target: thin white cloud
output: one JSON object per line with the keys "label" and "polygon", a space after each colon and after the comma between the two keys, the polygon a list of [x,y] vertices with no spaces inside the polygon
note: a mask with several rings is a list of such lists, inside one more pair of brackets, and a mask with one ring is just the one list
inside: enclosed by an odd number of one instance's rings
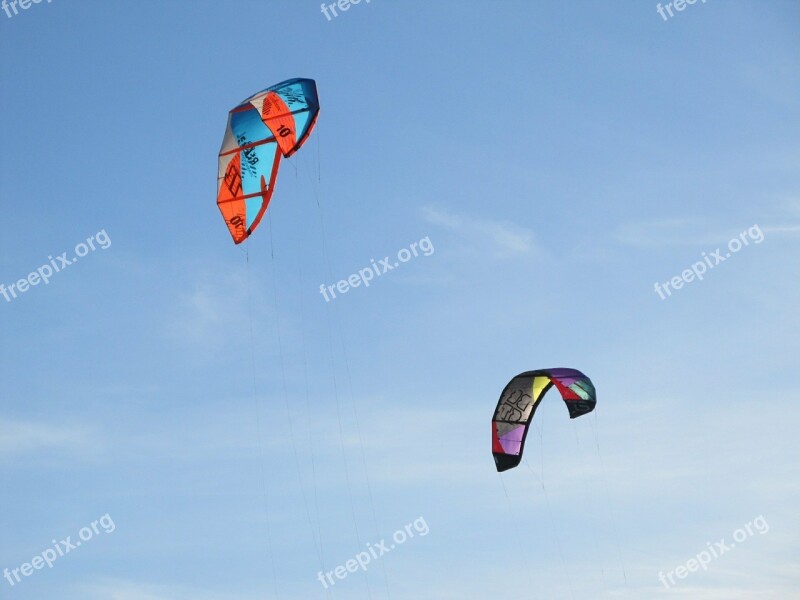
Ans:
{"label": "thin white cloud", "polygon": [[51,454],[56,450],[58,454],[69,453],[79,453],[87,451],[89,447],[88,441],[92,436],[90,430],[84,426],[72,425],[55,425],[38,421],[12,420],[0,418],[0,461],[12,459],[18,460],[22,457],[47,453]]}
{"label": "thin white cloud", "polygon": [[175,339],[191,345],[213,343],[218,343],[228,331],[247,331],[248,302],[247,291],[250,284],[242,274],[233,274],[224,278],[223,284],[199,283],[189,292],[181,293],[178,299],[178,312],[171,320],[168,334]]}
{"label": "thin white cloud", "polygon": [[109,580],[103,582],[80,587],[81,597],[91,600],[246,600],[251,599],[255,600],[256,596],[212,592],[180,586],[155,585],[129,581]]}
{"label": "thin white cloud", "polygon": [[[726,230],[720,230],[719,225],[711,223],[706,219],[698,218],[664,218],[651,220],[629,222],[621,225],[614,234],[614,239],[624,245],[646,248],[654,248],[684,246],[712,246],[726,243],[757,223],[744,223],[732,226]],[[795,215],[800,213],[800,201],[791,201],[784,204],[779,213],[791,213],[791,217],[787,219],[788,223],[779,225],[758,224],[764,233],[791,234],[800,232],[800,226]],[[769,219],[774,221],[775,213]]]}
{"label": "thin white cloud", "polygon": [[445,210],[431,207],[426,207],[422,209],[422,217],[429,223],[440,226],[460,236],[470,247],[478,248],[483,252],[489,251],[495,258],[503,258],[536,253],[536,243],[532,232],[515,224],[484,218],[477,218],[454,214]]}
{"label": "thin white cloud", "polygon": [[777,234],[786,233],[790,234],[795,233],[800,233],[800,225],[791,225],[787,226],[767,226],[762,228],[765,233]]}
{"label": "thin white cloud", "polygon": [[665,218],[661,219],[626,223],[619,227],[613,237],[620,243],[631,246],[653,248],[674,246],[699,245],[709,245],[721,243],[730,239],[730,235],[710,233],[708,225],[701,220],[694,218]]}
{"label": "thin white cloud", "polygon": [[[196,410],[189,414],[164,413],[156,423],[145,420],[139,420],[128,414],[122,423],[110,415],[96,416],[93,426],[74,423],[55,423],[41,421],[0,419],[0,464],[24,464],[67,460],[73,465],[76,461],[100,464],[122,460],[151,461],[205,461],[210,458],[231,457],[251,458],[258,455],[259,447],[263,450],[274,448],[286,442],[283,438],[270,435],[266,427],[259,429],[253,416],[255,410],[252,398],[235,398],[230,401],[242,409],[234,412],[230,409],[202,411]],[[268,405],[269,399],[259,398],[262,410]]]}

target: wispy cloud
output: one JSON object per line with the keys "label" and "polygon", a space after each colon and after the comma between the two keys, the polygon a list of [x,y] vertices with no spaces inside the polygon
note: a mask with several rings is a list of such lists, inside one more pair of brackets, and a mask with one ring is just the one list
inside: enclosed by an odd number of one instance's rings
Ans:
{"label": "wispy cloud", "polygon": [[526,229],[514,224],[482,217],[480,218],[455,214],[442,209],[431,207],[426,207],[422,209],[422,217],[429,223],[440,226],[458,235],[471,247],[480,247],[482,252],[489,251],[496,259],[535,253],[537,249],[533,233]]}
{"label": "wispy cloud", "polygon": [[[190,415],[164,412],[157,423],[141,420],[128,413],[122,423],[108,415],[97,416],[93,427],[75,423],[55,423],[41,421],[0,419],[0,464],[69,460],[72,464],[77,460],[97,464],[122,460],[177,461],[204,461],[212,457],[217,459],[228,457],[250,458],[256,455],[258,438],[263,448],[270,448],[283,443],[283,439],[265,436],[257,428],[254,420],[248,418],[246,411],[253,410],[253,399],[232,399],[233,404],[247,407],[244,414],[228,409],[218,412],[215,408],[208,411],[195,411]],[[268,401],[261,399],[262,406]]]}
{"label": "wispy cloud", "polygon": [[788,225],[784,226],[766,226],[761,229],[766,233],[779,234],[787,234],[800,233],[800,225]]}
{"label": "wispy cloud", "polygon": [[[685,246],[712,246],[727,242],[755,223],[742,222],[737,224],[721,225],[703,218],[670,217],[658,219],[629,222],[621,225],[614,234],[615,241],[625,245],[646,248],[655,248]],[[764,233],[785,234],[794,234],[800,232],[800,224],[797,219],[800,214],[800,200],[791,200],[783,204],[780,208],[769,213],[759,225]],[[786,218],[781,224],[775,224],[777,218]]]}
{"label": "wispy cloud", "polygon": [[138,582],[115,580],[109,580],[98,583],[80,587],[81,597],[91,600],[247,600],[251,598],[255,600],[256,596],[211,592],[180,586],[170,586],[146,584]]}
{"label": "wispy cloud", "polygon": [[614,234],[614,238],[621,244],[639,247],[654,248],[662,247],[708,245],[720,243],[730,239],[730,235],[709,231],[710,227],[708,223],[703,220],[695,218],[665,218],[653,220],[631,222],[621,225]]}
{"label": "wispy cloud", "polygon": [[68,452],[72,453],[85,452],[89,449],[87,441],[91,438],[91,431],[84,426],[64,425],[56,425],[34,421],[12,420],[0,418],[0,461],[45,453],[51,453],[56,449],[59,453]]}
{"label": "wispy cloud", "polygon": [[221,334],[227,331],[246,331],[248,304],[247,292],[249,283],[242,273],[235,273],[214,284],[202,282],[198,283],[189,291],[181,293],[178,299],[179,312],[172,318],[168,333],[171,337],[189,344],[205,344],[209,342],[218,342]]}

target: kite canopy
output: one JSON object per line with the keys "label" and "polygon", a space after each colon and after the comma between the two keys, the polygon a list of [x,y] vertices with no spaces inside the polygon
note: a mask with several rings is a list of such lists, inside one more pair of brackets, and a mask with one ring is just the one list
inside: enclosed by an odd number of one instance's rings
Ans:
{"label": "kite canopy", "polygon": [[281,157],[290,157],[303,145],[313,129],[319,112],[319,105],[315,81],[297,78],[285,81],[255,94],[230,111],[226,130],[219,156],[217,204],[236,244],[242,243],[256,229],[268,206],[275,186]]}
{"label": "kite canopy", "polygon": [[498,473],[515,467],[520,463],[529,426],[540,401],[553,385],[557,388],[566,404],[571,418],[575,418],[592,411],[596,404],[596,391],[590,379],[579,370],[564,368],[557,368],[531,371],[520,374],[513,378],[504,389],[498,402],[492,421],[492,451]]}

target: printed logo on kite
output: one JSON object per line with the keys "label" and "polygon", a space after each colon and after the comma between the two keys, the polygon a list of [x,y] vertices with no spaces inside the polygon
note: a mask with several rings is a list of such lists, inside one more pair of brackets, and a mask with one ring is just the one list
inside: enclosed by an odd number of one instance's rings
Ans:
{"label": "printed logo on kite", "polygon": [[526,437],[536,409],[544,396],[551,387],[555,386],[566,404],[571,418],[576,418],[594,410],[596,403],[596,391],[590,379],[577,369],[556,368],[531,371],[520,374],[513,378],[503,390],[494,413],[492,421],[492,452],[498,473],[518,466],[521,461]]}
{"label": "printed logo on kite", "polygon": [[235,243],[239,244],[250,236],[257,227],[266,211],[275,188],[281,157],[288,158],[301,148],[312,132],[319,112],[319,101],[314,80],[298,78],[285,81],[261,91],[242,102],[229,112],[228,123],[219,156],[217,204]]}

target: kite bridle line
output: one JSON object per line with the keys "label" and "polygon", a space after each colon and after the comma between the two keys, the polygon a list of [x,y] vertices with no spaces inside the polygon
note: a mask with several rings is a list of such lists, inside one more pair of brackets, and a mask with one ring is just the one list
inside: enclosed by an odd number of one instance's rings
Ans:
{"label": "kite bridle line", "polygon": [[[312,520],[300,463],[298,455],[294,421],[288,399],[288,389],[286,379],[285,359],[282,340],[280,304],[277,283],[277,265],[275,261],[274,238],[272,225],[273,221],[272,215],[267,217],[269,228],[271,263],[272,261],[272,282],[276,321],[275,331],[278,344],[282,387],[282,392],[291,442],[293,458],[303,501],[305,511],[313,543],[320,563],[320,567],[324,570],[325,564],[322,549],[322,541],[315,536],[313,520]],[[315,486],[315,496],[316,494],[316,481]]]}
{"label": "kite bridle line", "polygon": [[[536,422],[536,428],[539,435],[540,445],[539,451],[540,461],[540,476],[538,477],[542,490],[546,505],[552,538],[555,544],[559,559],[569,587],[571,598],[575,598],[573,585],[570,570],[567,565],[562,548],[555,526],[555,521],[545,484],[544,475],[544,442],[543,438],[544,420],[541,416]],[[522,460],[535,478],[537,476],[527,459],[523,457]],[[544,399],[544,393],[539,396],[540,402]]]}
{"label": "kite bridle line", "polygon": [[247,283],[247,288],[251,365],[251,369],[253,384],[253,400],[255,404],[257,426],[256,431],[262,486],[262,495],[265,513],[265,526],[267,534],[267,550],[270,561],[272,576],[272,585],[275,597],[279,598],[277,582],[277,575],[272,544],[272,533],[270,523],[271,519],[267,492],[266,475],[264,464],[264,451],[262,441],[262,423],[260,402],[257,390],[252,309],[252,296],[249,257],[249,243],[246,239],[245,248]]}
{"label": "kite bridle line", "polygon": [[604,491],[606,497],[606,501],[609,507],[609,512],[612,522],[612,526],[614,531],[615,543],[617,550],[618,556],[622,569],[624,582],[627,588],[627,580],[626,569],[622,554],[619,538],[618,528],[613,506],[610,500],[610,495],[608,490],[607,473],[604,460],[600,449],[598,433],[599,425],[596,411],[594,411],[594,424],[589,420],[590,427],[593,433],[597,452],[600,462],[603,481]]}
{"label": "kite bridle line", "polygon": [[[342,319],[336,307],[336,316],[348,390],[349,390],[356,428],[357,437],[365,476],[369,500],[376,538],[380,536],[378,522],[369,475],[357,407],[353,391],[345,340],[342,328]],[[328,326],[329,349],[339,434],[339,441],[344,462],[348,489],[348,495],[353,515],[354,528],[359,545],[363,546],[356,518],[355,505],[351,489],[350,469],[344,445],[344,435],[341,414],[341,406],[336,375],[333,341],[333,330],[330,305],[326,302],[326,319]],[[309,173],[309,178],[314,192],[321,231],[321,236],[323,255],[329,278],[333,280],[333,274],[327,242],[327,231],[325,225],[324,209],[320,201],[319,187],[321,186],[321,162],[319,157],[320,133],[318,132],[316,138],[318,153],[317,163],[318,169],[318,180],[315,184]],[[385,589],[387,598],[391,598],[389,583],[385,563],[381,561]],[[370,599],[371,591],[368,578],[365,570],[365,579]]]}
{"label": "kite bridle line", "polygon": [[[305,306],[303,290],[305,289],[303,273],[303,261],[301,260],[298,268],[301,292],[299,300],[301,327],[300,326],[303,364],[304,388],[306,415],[306,423],[313,423],[312,415],[308,371],[308,362],[306,346],[306,327]],[[309,426],[307,430],[312,474],[312,482],[314,493],[314,505],[316,516],[317,538],[319,542],[319,551],[323,572],[326,568],[325,564],[324,547],[322,543],[321,515],[318,492],[315,453],[315,438]],[[298,180],[298,170],[293,161],[288,163],[294,168],[295,176],[295,191],[299,191]],[[333,595],[333,590],[326,588],[329,597]],[[300,246],[302,238],[296,237],[298,246]]]}

